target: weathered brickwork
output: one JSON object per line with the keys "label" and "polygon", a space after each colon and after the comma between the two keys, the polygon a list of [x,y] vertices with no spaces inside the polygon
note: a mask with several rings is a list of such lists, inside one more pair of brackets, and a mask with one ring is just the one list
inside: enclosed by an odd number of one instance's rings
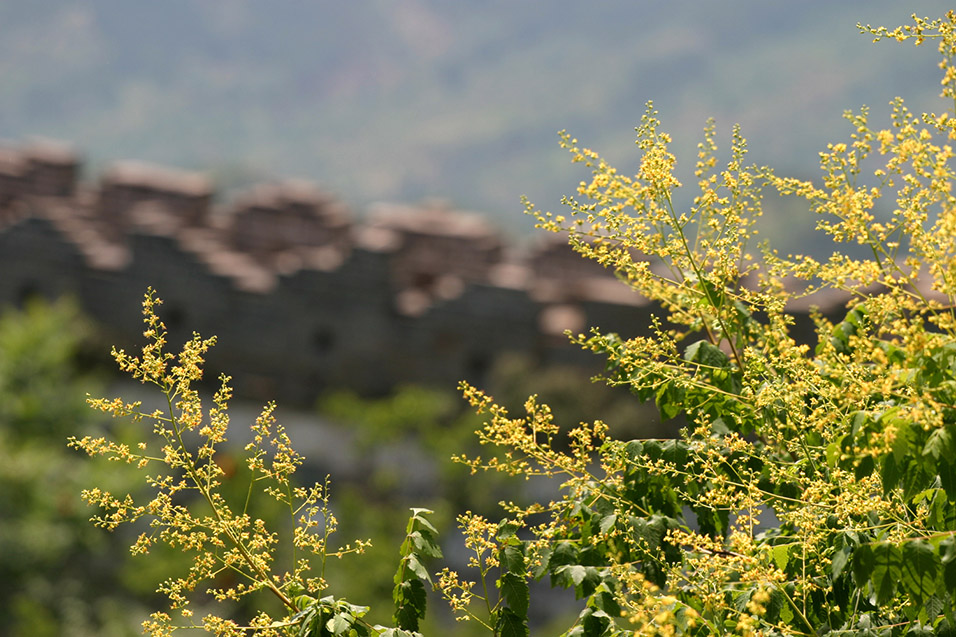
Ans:
{"label": "weathered brickwork", "polygon": [[118,163],[104,172],[95,186],[78,183],[79,157],[63,145],[45,143],[0,149],[0,306],[18,305],[34,294],[50,298],[70,295],[122,345],[134,346],[140,330],[139,302],[147,286],[153,286],[165,300],[163,311],[174,347],[191,329],[221,339],[209,363],[232,372],[239,391],[305,403],[326,387],[347,386],[366,393],[380,393],[402,382],[440,383],[450,387],[462,377],[479,382],[499,354],[517,351],[542,362],[594,363],[592,357],[568,345],[563,330],[585,330],[594,324],[629,336],[643,333],[655,309],[593,263],[581,259],[554,237],[538,237],[522,250],[506,243],[484,219],[436,205],[375,205],[358,224],[340,202],[313,185],[297,181],[258,186],[226,206],[215,206],[213,188],[205,176],[133,162]]}

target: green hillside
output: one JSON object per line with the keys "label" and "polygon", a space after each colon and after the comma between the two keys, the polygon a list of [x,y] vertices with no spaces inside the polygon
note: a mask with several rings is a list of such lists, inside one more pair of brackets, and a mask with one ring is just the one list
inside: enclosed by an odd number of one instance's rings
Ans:
{"label": "green hillside", "polygon": [[226,189],[269,176],[303,176],[320,181],[358,209],[380,199],[412,201],[432,196],[493,215],[505,229],[522,232],[530,226],[520,213],[520,194],[551,208],[581,177],[556,145],[556,131],[566,128],[624,168],[633,149],[627,142],[647,100],[654,100],[683,157],[692,152],[705,118],[715,116],[726,141],[732,123],[742,123],[755,160],[806,175],[815,169],[816,150],[845,132],[841,111],[869,103],[877,114],[898,94],[908,97],[914,110],[933,109],[938,87],[932,64],[934,50],[872,43],[856,34],[856,21],[896,25],[914,10],[931,16],[946,11],[948,2],[845,1],[764,2],[755,0],[717,2],[609,0],[590,3],[562,0],[445,2],[441,0],[321,2],[230,0],[131,2],[123,0],[49,0],[42,3],[1,3],[0,13],[0,137],[18,140],[34,134],[74,141],[95,171],[110,160],[132,157],[211,171]]}

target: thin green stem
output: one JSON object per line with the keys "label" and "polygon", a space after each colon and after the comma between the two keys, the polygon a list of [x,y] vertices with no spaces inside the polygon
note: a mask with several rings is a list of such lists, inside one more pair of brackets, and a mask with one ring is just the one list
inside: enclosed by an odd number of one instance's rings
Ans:
{"label": "thin green stem", "polygon": [[[663,197],[674,228],[678,235],[697,280],[710,307],[715,310],[715,317],[720,325],[722,334],[726,337],[734,359],[739,369],[744,370],[743,362],[729,331],[721,315],[720,306],[712,295],[710,289],[704,283],[704,274],[701,270],[677,217],[669,191],[664,191]],[[703,316],[704,328],[712,342],[717,346],[723,338],[718,339],[711,330],[706,316]]]}
{"label": "thin green stem", "polygon": [[183,466],[192,482],[196,485],[203,497],[209,505],[224,534],[239,552],[247,566],[255,575],[256,580],[271,591],[289,610],[296,610],[294,602],[279,589],[267,572],[260,567],[243,542],[233,533],[209,489],[204,488],[202,480],[196,470],[182,435],[182,430],[175,416],[173,401],[174,392],[171,388],[167,388],[166,395],[170,417],[173,424],[173,431],[181,451],[184,455]]}

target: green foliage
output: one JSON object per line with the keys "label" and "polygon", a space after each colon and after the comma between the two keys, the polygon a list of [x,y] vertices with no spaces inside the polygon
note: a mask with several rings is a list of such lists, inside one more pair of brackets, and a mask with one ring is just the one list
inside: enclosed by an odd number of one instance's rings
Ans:
{"label": "green foliage", "polygon": [[[146,501],[98,487],[83,490],[83,499],[102,510],[93,520],[96,525],[111,530],[129,524],[141,531],[130,549],[134,555],[149,553],[155,544],[165,544],[192,557],[185,574],[175,575],[160,583],[157,590],[169,598],[169,609],[183,620],[180,626],[169,612],[155,612],[142,626],[149,635],[167,635],[180,628],[202,628],[217,635],[294,635],[316,637],[330,635],[378,635],[388,631],[362,619],[369,609],[323,593],[329,586],[324,577],[327,559],[365,551],[367,540],[335,547],[329,542],[338,525],[330,505],[329,481],[309,487],[297,486],[291,479],[303,461],[274,415],[275,404],[268,404],[250,427],[250,441],[245,445],[244,472],[235,466],[232,454],[223,452],[230,423],[228,408],[232,393],[225,375],[208,411],[194,385],[202,378],[205,353],[216,341],[194,335],[176,356],[166,350],[166,328],[155,311],[161,300],[149,289],[143,303],[146,343],[137,357],[116,349],[112,352],[120,368],[142,382],[156,386],[163,397],[165,408],[147,412],[139,402],[128,403],[121,399],[89,399],[94,408],[139,425],[139,440],[132,445],[108,436],[71,437],[70,446],[149,472],[141,477],[151,492]],[[403,548],[403,564],[412,564],[414,575],[402,576],[403,584],[423,575],[422,557],[439,552],[423,510],[415,510],[409,526],[409,545]],[[248,602],[251,597],[253,612],[244,620],[211,612],[196,621],[193,606]],[[255,507],[262,494],[285,510],[290,526],[271,529]],[[424,600],[399,597],[399,613],[407,624],[408,610],[418,617],[424,613]],[[243,493],[232,493],[223,482],[247,484]],[[274,611],[263,594],[280,604]]]}
{"label": "green foliage", "polygon": [[[458,573],[446,567],[441,572],[438,586],[443,596],[461,620],[473,620],[496,635],[506,635],[510,637],[525,637],[529,634],[528,613],[530,598],[528,582],[528,564],[524,544],[516,535],[519,525],[506,518],[497,524],[490,523],[481,516],[469,512],[459,516],[458,521],[465,538],[465,545],[472,555],[469,559],[468,566],[477,570],[481,591],[477,593],[473,590],[476,584],[474,580],[460,578]],[[477,600],[483,604],[483,616],[472,610],[472,602]],[[496,573],[494,584],[498,591],[497,596],[493,596],[487,582]]]}
{"label": "green foliage", "polygon": [[80,346],[92,332],[89,323],[81,316],[73,303],[64,300],[52,305],[34,298],[21,311],[8,311],[0,317],[0,416],[7,432],[21,440],[51,437],[65,437],[76,428],[75,422],[86,420],[83,384],[89,380],[81,377],[79,368]]}
{"label": "green foliage", "polygon": [[[956,201],[951,147],[934,139],[956,140],[956,15],[937,20],[919,20],[895,30],[862,28],[876,37],[938,41],[947,112],[916,117],[895,99],[890,128],[870,129],[867,110],[846,114],[852,130],[849,143],[831,144],[821,156],[822,184],[780,177],[768,168],[745,166],[746,142],[735,129],[727,168],[718,172],[714,125],[707,126],[694,171],[699,191],[690,210],[679,213],[672,194],[680,187],[668,137],[650,104],[638,130],[640,169],[628,178],[566,134],[561,143],[593,173],[566,202],[570,217],[530,210],[546,230],[567,232],[574,249],[616,271],[631,287],[668,310],[649,336],[625,340],[596,330],[572,339],[608,359],[605,380],[657,405],[663,419],[680,418],[685,425],[677,440],[619,440],[599,421],[561,432],[549,407],[532,397],[518,417],[480,390],[463,384],[464,395],[488,419],[478,438],[496,452],[489,458],[462,458],[472,469],[561,477],[563,497],[546,505],[505,503],[507,519],[525,534],[522,546],[535,578],[549,577],[553,586],[570,588],[587,604],[568,635],[636,634],[949,634],[956,611],[952,549],[956,523],[956,393],[956,277]],[[867,257],[836,253],[824,262],[808,256],[782,256],[765,246],[757,257],[748,250],[765,189],[806,200],[820,218],[818,228],[837,242],[863,245]],[[795,341],[788,304],[821,290],[837,290],[849,298],[845,319],[834,324],[817,316],[818,344],[814,350]],[[876,221],[875,206],[889,194],[897,206],[885,222]],[[504,544],[485,533],[483,549],[491,554]],[[485,530],[491,523],[471,518],[468,528]],[[448,592],[463,588],[449,579]]]}
{"label": "green foliage", "polygon": [[432,512],[424,509],[413,509],[406,530],[406,537],[400,548],[401,560],[394,579],[393,600],[395,604],[394,621],[399,629],[416,633],[419,629],[419,621],[425,616],[426,602],[425,582],[431,585],[432,581],[425,564],[429,558],[442,558],[442,553],[437,541],[437,531],[423,515]]}
{"label": "green foliage", "polygon": [[125,472],[113,467],[102,473],[62,446],[68,430],[94,428],[90,411],[85,404],[85,393],[99,382],[81,361],[83,344],[90,339],[91,329],[73,303],[33,300],[21,309],[7,309],[0,318],[0,623],[6,636],[102,635],[119,636],[135,634],[136,617],[143,612],[138,599],[121,590],[123,560],[114,558],[119,547],[90,528],[86,511],[76,500],[76,493],[90,480],[100,480],[112,487],[125,483]]}

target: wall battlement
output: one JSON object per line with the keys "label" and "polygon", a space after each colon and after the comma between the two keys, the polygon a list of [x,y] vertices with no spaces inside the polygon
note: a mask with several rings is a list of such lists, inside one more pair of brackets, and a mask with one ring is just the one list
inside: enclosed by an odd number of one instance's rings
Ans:
{"label": "wall battlement", "polygon": [[582,331],[593,325],[628,336],[643,334],[655,309],[595,263],[575,255],[565,243],[546,236],[521,249],[506,242],[485,219],[432,202],[416,206],[383,203],[370,208],[364,222],[357,222],[343,204],[313,184],[295,180],[256,186],[227,205],[215,205],[213,184],[203,175],[135,162],[114,163],[93,186],[79,183],[80,157],[63,144],[47,142],[0,149],[0,306],[22,303],[27,297],[73,295],[85,311],[114,332],[121,346],[134,346],[141,330],[140,299],[150,285],[166,300],[163,312],[173,345],[190,331],[219,335],[220,343],[209,364],[233,372],[238,390],[300,402],[311,401],[320,390],[344,385],[366,393],[384,392],[400,382],[441,383],[449,387],[462,377],[479,383],[498,354],[517,352],[542,361],[592,362],[591,357],[566,344],[564,330]]}

